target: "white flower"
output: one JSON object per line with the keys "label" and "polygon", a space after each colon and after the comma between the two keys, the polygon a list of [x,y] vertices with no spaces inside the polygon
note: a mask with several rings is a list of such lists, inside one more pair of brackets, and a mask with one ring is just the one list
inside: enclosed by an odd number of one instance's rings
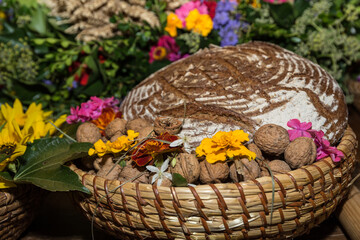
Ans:
{"label": "white flower", "polygon": [[172,142],[171,141],[170,147],[177,147],[183,145],[185,150],[187,153],[191,153],[191,149],[189,141],[190,141],[190,137],[188,137],[184,135],[185,136],[180,137],[180,139],[176,140]]}
{"label": "white flower", "polygon": [[170,158],[167,158],[163,163],[160,169],[154,166],[146,166],[146,169],[150,171],[151,172],[155,173],[152,178],[151,184],[153,184],[158,178],[157,185],[158,186],[160,186],[164,177],[168,178],[168,179],[172,180],[172,175],[169,173],[164,171],[168,170],[167,169],[169,165]]}

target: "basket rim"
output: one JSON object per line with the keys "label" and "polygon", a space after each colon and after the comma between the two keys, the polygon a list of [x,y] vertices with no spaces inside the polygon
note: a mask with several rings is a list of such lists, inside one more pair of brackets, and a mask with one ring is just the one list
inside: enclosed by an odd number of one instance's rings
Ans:
{"label": "basket rim", "polygon": [[[313,163],[291,171],[287,173],[283,174],[274,174],[275,181],[279,184],[284,177],[294,179],[293,182],[296,189],[296,175],[302,175],[306,174],[308,181],[301,185],[312,184],[319,178],[324,178],[324,176],[329,170],[333,171],[333,169],[338,167],[341,163],[346,162],[346,160],[357,148],[357,138],[352,128],[348,125],[346,129],[342,138],[337,146],[338,150],[344,153],[344,159],[339,163],[334,163],[330,157],[327,157]],[[248,185],[257,185],[263,193],[265,189],[261,189],[261,185],[266,184],[272,183],[272,176],[265,176],[263,177],[259,177],[253,180],[242,181],[238,183],[229,182],[229,183],[204,184],[200,184],[193,187],[192,186],[180,187],[170,187],[160,186],[154,188],[163,189],[170,189],[174,188],[179,189],[184,188],[197,189],[201,188],[205,186],[211,186],[216,185],[217,187],[226,188],[225,186],[234,185],[244,185],[241,187],[245,187]],[[71,161],[69,168],[77,174],[84,185],[84,178],[90,177],[94,184],[97,180],[102,182],[106,181],[108,185],[116,185],[118,186],[122,184],[122,182],[118,180],[110,180],[100,176],[92,175],[80,169]],[[129,182],[123,185],[129,185],[135,188],[135,185],[148,186],[155,186],[151,184]],[[348,147],[350,144],[350,148]]]}

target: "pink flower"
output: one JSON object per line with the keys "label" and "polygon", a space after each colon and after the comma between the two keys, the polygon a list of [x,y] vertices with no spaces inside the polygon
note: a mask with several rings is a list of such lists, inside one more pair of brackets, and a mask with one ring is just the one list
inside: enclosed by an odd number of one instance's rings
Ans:
{"label": "pink flower", "polygon": [[81,103],[80,107],[76,105],[76,108],[72,107],[71,106],[70,111],[71,115],[68,116],[66,120],[68,124],[71,124],[79,122],[84,122],[92,120],[96,120],[101,114],[103,109],[107,108],[111,108],[113,109],[115,113],[119,111],[119,107],[115,106],[119,104],[119,100],[113,97],[102,99],[94,96],[92,97],[91,97],[89,101],[82,103]]}
{"label": "pink flower", "polygon": [[151,63],[157,60],[167,59],[172,62],[177,60],[188,56],[188,54],[182,55],[180,51],[180,47],[177,44],[174,38],[166,35],[165,35],[161,37],[160,37],[156,46],[152,46],[149,53],[149,63]]}
{"label": "pink flower", "polygon": [[186,22],[185,20],[186,18],[192,10],[196,9],[198,10],[200,14],[208,14],[208,9],[206,5],[201,3],[201,1],[197,0],[195,1],[191,1],[184,4],[178,9],[175,12],[175,13],[182,22],[184,29],[186,26]]}
{"label": "pink flower", "polygon": [[171,53],[175,52],[175,53],[179,52],[180,48],[179,47],[176,43],[175,39],[172,37],[165,35],[161,37],[160,37],[158,41],[158,46],[160,46],[164,47],[167,51]]}
{"label": "pink flower", "polygon": [[291,119],[287,124],[288,127],[293,128],[293,130],[288,130],[290,142],[299,137],[307,137],[311,138],[312,137],[310,133],[309,134],[309,130],[311,130],[312,124],[311,122],[305,122],[301,123],[298,119]]}
{"label": "pink flower", "polygon": [[312,131],[312,133],[314,137],[314,141],[317,147],[317,158],[315,159],[319,160],[324,158],[330,156],[334,163],[335,162],[340,162],[341,160],[344,156],[344,154],[335,147],[330,146],[330,142],[323,138],[324,134],[323,131],[319,130],[321,131]]}

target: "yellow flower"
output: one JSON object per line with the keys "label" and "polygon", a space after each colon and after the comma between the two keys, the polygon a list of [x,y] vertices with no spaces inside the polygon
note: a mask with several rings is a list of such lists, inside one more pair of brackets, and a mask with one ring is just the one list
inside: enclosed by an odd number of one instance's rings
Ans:
{"label": "yellow flower", "polygon": [[165,58],[167,54],[167,52],[165,48],[160,46],[154,47],[154,50],[152,52],[152,58],[155,60],[161,60]]}
{"label": "yellow flower", "polygon": [[136,132],[132,130],[129,130],[127,131],[128,139],[132,141],[137,137],[139,136],[139,133]]}
{"label": "yellow flower", "polygon": [[213,27],[213,23],[211,17],[207,14],[200,14],[198,10],[194,9],[195,10],[190,11],[189,15],[186,18],[186,26],[187,30],[191,30],[196,33],[198,33],[205,37],[210,33]]}
{"label": "yellow flower", "polygon": [[128,130],[127,132],[128,136],[124,135],[118,138],[113,142],[108,141],[105,143],[100,139],[94,144],[94,148],[89,149],[89,150],[88,154],[91,156],[95,154],[96,154],[100,157],[104,156],[105,154],[114,153],[118,153],[122,151],[127,151],[137,143],[133,141],[139,134],[140,133],[136,133],[132,130]]}
{"label": "yellow flower", "polygon": [[40,104],[31,103],[25,114],[23,111],[23,105],[17,98],[14,102],[13,107],[12,107],[7,103],[1,105],[0,112],[0,125],[1,125],[6,122],[11,122],[13,118],[14,119],[16,120],[17,124],[22,128],[25,124],[30,115],[38,115],[44,119],[47,119],[52,113],[51,111],[45,112],[42,109],[42,105]]}
{"label": "yellow flower", "polygon": [[0,171],[3,171],[9,162],[13,161],[18,157],[24,154],[24,153],[26,149],[26,143],[28,142],[30,134],[28,133],[23,134],[20,130],[20,129],[15,120],[12,121],[12,122],[8,124],[1,130],[0,135],[0,153],[3,154],[7,155],[8,157],[0,163]]}
{"label": "yellow flower", "polygon": [[232,158],[236,156],[247,157],[251,160],[255,158],[256,154],[246,148],[242,143],[249,141],[248,134],[241,130],[237,130],[233,131],[227,132],[220,131],[215,134],[211,139],[207,138],[203,139],[199,147],[196,148],[196,152],[199,157],[204,156],[209,163],[214,163],[217,161],[224,161],[228,158]]}
{"label": "yellow flower", "polygon": [[96,154],[100,157],[104,156],[104,155],[110,151],[108,151],[108,147],[100,138],[94,145],[94,149],[92,148],[89,149],[88,154],[91,156],[95,154]]}
{"label": "yellow flower", "polygon": [[5,12],[1,11],[0,12],[0,19],[5,19],[6,17],[6,16]]}
{"label": "yellow flower", "polygon": [[167,24],[165,28],[165,32],[166,30],[170,35],[172,37],[176,37],[177,35],[177,28],[182,28],[182,22],[175,13],[170,13],[167,17]]}

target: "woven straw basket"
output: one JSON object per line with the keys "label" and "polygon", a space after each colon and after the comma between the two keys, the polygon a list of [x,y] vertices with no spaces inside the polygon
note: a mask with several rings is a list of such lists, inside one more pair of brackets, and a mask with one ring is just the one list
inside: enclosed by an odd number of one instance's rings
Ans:
{"label": "woven straw basket", "polygon": [[356,107],[359,112],[360,110],[360,82],[356,81],[349,81],[348,86],[350,93],[354,96],[354,100],[353,103],[355,107]]}
{"label": "woven straw basket", "polygon": [[199,185],[195,187],[158,187],[149,184],[127,183],[118,189],[121,182],[116,180],[109,180],[89,174],[79,169],[75,165],[71,165],[71,169],[77,173],[85,186],[93,192],[91,196],[80,193],[72,195],[90,221],[93,218],[95,224],[117,238],[132,239],[239,239],[291,238],[302,235],[327,218],[332,213],[348,191],[351,175],[354,168],[357,144],[356,137],[352,129],[348,128],[338,147],[347,157],[339,164],[335,166],[330,158],[326,158],[311,165],[284,174],[274,175],[275,188],[273,192],[272,177],[262,177],[255,180],[237,183]]}
{"label": "woven straw basket", "polygon": [[16,188],[4,189],[0,191],[0,240],[13,240],[18,239],[31,223],[42,201],[44,195],[44,191],[31,185],[25,184],[19,184]]}

